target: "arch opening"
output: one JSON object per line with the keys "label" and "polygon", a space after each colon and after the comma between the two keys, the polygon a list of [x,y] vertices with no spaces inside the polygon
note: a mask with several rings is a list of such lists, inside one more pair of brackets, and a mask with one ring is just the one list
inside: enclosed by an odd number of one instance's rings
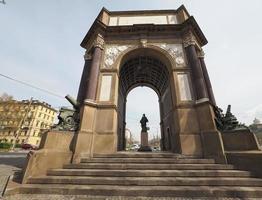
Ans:
{"label": "arch opening", "polygon": [[157,93],[152,89],[148,87],[143,87],[139,86],[134,88],[129,92],[127,96],[126,109],[126,124],[125,133],[126,151],[135,151],[139,148],[139,144],[141,144],[141,127],[139,122],[144,112],[149,121],[146,125],[150,128],[148,131],[148,142],[151,147],[153,151],[160,151],[160,140],[161,136],[160,129],[160,119],[159,102],[159,98]]}
{"label": "arch opening", "polygon": [[[172,93],[172,88],[174,88],[174,80],[172,79],[171,66],[167,64],[169,63],[168,59],[163,56],[162,53],[152,49],[143,49],[139,49],[128,53],[123,57],[120,65],[119,76],[118,106],[118,151],[126,150],[126,140],[125,136],[126,124],[126,104],[127,96],[131,90],[139,86],[146,86],[152,89],[157,93],[159,102],[160,118],[160,130],[161,150],[164,151],[168,150],[169,151],[177,152],[179,147],[178,142],[175,135],[176,134],[175,129],[173,112],[174,104]],[[141,110],[141,117],[143,113],[143,110]],[[137,123],[139,127],[139,120]]]}

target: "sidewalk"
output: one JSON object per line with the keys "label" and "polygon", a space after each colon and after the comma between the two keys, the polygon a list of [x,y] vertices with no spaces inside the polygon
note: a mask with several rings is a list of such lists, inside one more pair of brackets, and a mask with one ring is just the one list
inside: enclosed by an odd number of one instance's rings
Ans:
{"label": "sidewalk", "polygon": [[24,166],[26,159],[27,151],[20,151],[16,152],[0,152],[0,197],[1,197],[9,176],[14,174],[16,172],[21,171],[23,166]]}

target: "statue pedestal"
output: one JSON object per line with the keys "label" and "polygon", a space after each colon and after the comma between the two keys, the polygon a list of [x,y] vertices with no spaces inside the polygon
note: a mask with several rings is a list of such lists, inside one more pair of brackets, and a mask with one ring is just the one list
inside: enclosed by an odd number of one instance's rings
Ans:
{"label": "statue pedestal", "polygon": [[141,147],[137,150],[140,151],[152,151],[152,150],[148,145],[148,133],[146,132],[141,132]]}

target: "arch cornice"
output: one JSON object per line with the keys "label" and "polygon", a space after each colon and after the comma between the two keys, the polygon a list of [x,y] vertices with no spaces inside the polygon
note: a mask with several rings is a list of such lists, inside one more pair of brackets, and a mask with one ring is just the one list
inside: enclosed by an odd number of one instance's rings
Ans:
{"label": "arch cornice", "polygon": [[92,25],[88,32],[81,43],[80,46],[86,49],[90,47],[90,43],[92,43],[93,38],[94,34],[100,33],[98,34],[104,35],[109,38],[111,37],[118,36],[119,36],[120,33],[122,36],[134,35],[134,33],[143,34],[148,35],[148,34],[152,35],[167,34],[167,33],[171,35],[180,35],[187,31],[191,30],[196,37],[201,47],[207,44],[207,40],[199,26],[193,16],[191,16],[181,24],[169,24],[165,25],[149,24],[142,24],[126,26],[108,26],[104,24],[98,17]]}

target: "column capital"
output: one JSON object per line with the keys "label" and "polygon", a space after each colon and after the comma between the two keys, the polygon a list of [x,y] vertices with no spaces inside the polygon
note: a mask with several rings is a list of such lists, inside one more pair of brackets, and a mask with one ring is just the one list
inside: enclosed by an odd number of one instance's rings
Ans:
{"label": "column capital", "polygon": [[204,58],[205,56],[205,54],[202,48],[201,50],[197,52],[198,59],[199,58]]}
{"label": "column capital", "polygon": [[192,45],[197,45],[197,41],[194,35],[190,30],[189,32],[185,33],[183,37],[183,41],[184,47],[186,47]]}
{"label": "column capital", "polygon": [[98,34],[94,41],[93,46],[96,47],[101,48],[99,49],[104,49],[104,45],[105,41],[104,43],[104,37],[100,34]]}
{"label": "column capital", "polygon": [[91,60],[92,58],[92,53],[91,55],[90,51],[85,51],[85,53],[83,57],[84,57],[84,60]]}

